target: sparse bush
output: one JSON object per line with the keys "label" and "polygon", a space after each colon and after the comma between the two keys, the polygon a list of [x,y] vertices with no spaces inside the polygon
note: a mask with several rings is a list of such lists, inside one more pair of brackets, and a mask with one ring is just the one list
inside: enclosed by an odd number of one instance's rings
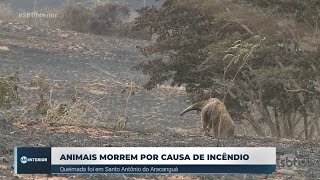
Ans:
{"label": "sparse bush", "polygon": [[56,27],[62,28],[85,33],[90,33],[100,35],[108,35],[123,36],[131,38],[140,39],[150,40],[151,35],[143,29],[137,30],[133,30],[134,24],[133,20],[139,15],[137,13],[131,12],[126,5],[115,4],[111,3],[96,3],[92,8],[85,7],[79,4],[72,3],[68,3],[62,10],[58,12],[58,18],[51,23]]}
{"label": "sparse bush", "polygon": [[46,81],[45,74],[44,76],[41,72],[39,75],[35,76],[35,78],[31,80],[30,85],[31,87],[35,87],[37,90],[37,94],[39,95],[40,99],[44,99],[45,97],[50,95],[50,86]]}
{"label": "sparse bush", "polygon": [[88,25],[90,17],[90,13],[88,9],[85,8],[80,5],[71,3],[69,3],[64,6],[64,7],[58,14],[58,26],[62,27],[60,28],[68,29],[80,32],[88,32],[89,30],[89,25]]}
{"label": "sparse bush", "polygon": [[[18,76],[18,71],[14,71],[11,75],[7,76],[0,76],[0,109],[9,109],[12,107],[12,103],[16,101],[19,105],[20,103],[20,99],[18,93],[18,89],[17,82],[19,81]],[[13,127],[11,119],[12,116],[9,116],[6,111],[2,116],[6,118],[0,118],[0,129],[0,134],[5,134],[9,133],[13,131]],[[0,116],[1,117],[2,113]]]}
{"label": "sparse bush", "polygon": [[90,32],[96,34],[108,34],[113,31],[118,29],[123,20],[129,16],[129,10],[126,6],[115,4],[108,3],[103,5],[98,5],[94,7],[93,8],[90,17],[89,26],[90,24]]}
{"label": "sparse bush", "polygon": [[117,33],[118,36],[131,38],[136,39],[151,40],[151,34],[149,33],[144,29],[134,30],[134,23],[132,22],[124,22],[119,25],[119,31]]}
{"label": "sparse bush", "polygon": [[17,71],[12,74],[8,76],[2,77],[0,77],[0,109],[7,109],[11,108],[12,104],[12,102],[16,102],[20,103],[20,99],[18,93],[18,88],[17,84],[16,84],[19,79],[18,78],[18,73]]}
{"label": "sparse bush", "polygon": [[75,96],[69,99],[61,100],[56,99],[52,99],[52,94],[54,86],[52,83],[48,82],[43,74],[39,74],[31,81],[30,86],[37,90],[37,95],[39,96],[39,100],[32,109],[42,122],[51,123],[55,123],[77,125],[82,125],[88,122],[88,120],[93,114],[96,119],[100,117],[100,114],[92,104],[91,102],[80,97]]}
{"label": "sparse bush", "polygon": [[82,5],[72,3],[68,3],[58,14],[58,19],[60,23],[60,27],[66,29],[74,30],[74,31],[90,33],[102,35],[106,35],[116,31],[120,28],[122,28],[121,24],[125,18],[129,17],[130,11],[126,6],[117,4],[108,3],[102,4],[98,4],[90,8],[83,7]]}
{"label": "sparse bush", "polygon": [[89,116],[93,113],[97,114],[96,115],[96,118],[99,118],[99,114],[95,108],[93,107],[92,103],[91,103],[83,98],[77,98],[77,100],[75,101],[59,101],[57,100],[52,103],[49,107],[46,115],[42,117],[42,118],[44,122],[57,123],[65,124],[78,125],[84,125],[84,123],[88,123]]}

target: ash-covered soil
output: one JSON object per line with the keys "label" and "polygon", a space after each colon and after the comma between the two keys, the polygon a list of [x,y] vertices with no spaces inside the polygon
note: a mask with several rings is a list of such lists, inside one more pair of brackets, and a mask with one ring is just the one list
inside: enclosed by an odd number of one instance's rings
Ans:
{"label": "ash-covered soil", "polygon": [[[264,178],[273,179],[315,179],[320,178],[319,166],[320,154],[319,141],[306,142],[295,140],[253,137],[246,125],[237,123],[237,133],[239,137],[233,140],[223,140],[221,144],[227,147],[238,147],[242,146],[257,147],[261,146],[270,147],[277,147],[277,158],[287,154],[294,154],[304,162],[293,168],[278,168],[274,174],[268,176],[264,175],[99,175],[83,176],[85,175],[53,177],[41,176],[17,176],[12,174],[13,168],[13,146],[92,146],[96,147],[139,146],[185,146],[208,147],[216,146],[216,139],[201,136],[199,116],[193,112],[181,117],[177,115],[190,104],[183,88],[172,88],[165,85],[150,91],[141,88],[148,78],[137,71],[132,71],[131,68],[144,60],[135,47],[142,46],[150,42],[123,38],[91,35],[53,29],[49,30],[12,23],[0,22],[0,46],[6,46],[10,50],[0,51],[0,72],[4,73],[18,68],[20,81],[19,83],[22,105],[13,107],[12,111],[16,117],[23,114],[24,120],[19,119],[11,123],[5,123],[4,117],[0,117],[2,121],[0,128],[0,179],[13,179],[17,178],[30,179],[157,179],[260,179]],[[69,101],[75,95],[82,96],[93,104],[100,117],[84,119],[77,125],[65,125],[49,123],[41,123],[38,117],[24,112],[37,96],[35,92],[28,85],[31,80],[41,72],[47,77],[46,81],[52,84],[52,99]],[[129,117],[128,126],[123,131],[117,130],[115,118],[123,112],[128,93],[131,79],[134,83],[134,94],[130,96],[127,108]],[[1,112],[0,116],[4,116],[4,112]]]}
{"label": "ash-covered soil", "polygon": [[[0,43],[10,48],[10,52],[5,52],[0,54],[1,67],[0,71],[5,71],[18,68],[20,73],[20,83],[22,87],[21,92],[26,97],[31,97],[27,85],[33,78],[41,72],[46,76],[48,82],[54,82],[53,93],[53,99],[71,99],[75,94],[84,95],[90,100],[94,101],[105,120],[111,119],[116,116],[123,113],[130,85],[130,80],[134,80],[134,94],[130,97],[128,105],[128,113],[129,119],[128,128],[135,130],[151,130],[172,131],[172,128],[183,129],[187,128],[191,131],[197,131],[193,129],[198,127],[190,116],[178,117],[179,112],[189,105],[186,101],[186,95],[183,88],[178,88],[160,87],[151,91],[144,90],[141,86],[146,82],[147,78],[139,72],[131,70],[133,66],[141,62],[143,58],[136,49],[136,46],[141,46],[149,42],[122,38],[98,36],[71,32],[62,32],[59,30],[47,30],[14,24],[3,24],[0,28]],[[97,122],[107,126],[110,122],[106,121],[104,122]]]}
{"label": "ash-covered soil", "polygon": [[[14,123],[9,131],[0,133],[0,141],[2,152],[0,156],[2,156],[1,163],[3,164],[0,168],[0,178],[11,179],[15,177],[26,178],[48,178],[47,176],[39,175],[29,176],[31,175],[22,175],[16,176],[12,175],[13,149],[14,146],[43,146],[66,147],[70,146],[75,147],[172,147],[213,147],[217,145],[217,140],[212,138],[191,134],[184,134],[173,132],[150,132],[120,131],[103,128],[82,127],[62,125],[38,124],[30,125],[23,123]],[[86,175],[49,177],[49,178],[84,179],[298,179],[316,179],[320,177],[319,170],[319,166],[320,153],[319,142],[306,142],[294,140],[269,138],[258,138],[241,136],[233,140],[222,140],[221,145],[225,147],[277,147],[277,158],[285,154],[295,154],[298,159],[302,160],[298,167],[290,168],[277,168],[276,172],[270,175],[92,175],[88,176]]]}

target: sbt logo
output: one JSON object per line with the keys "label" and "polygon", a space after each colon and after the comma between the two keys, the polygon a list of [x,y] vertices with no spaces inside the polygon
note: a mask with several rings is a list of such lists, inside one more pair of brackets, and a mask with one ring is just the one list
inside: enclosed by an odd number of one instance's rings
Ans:
{"label": "sbt logo", "polygon": [[293,154],[284,154],[286,155],[282,155],[279,159],[279,166],[280,168],[291,169],[297,169],[299,165],[300,166],[303,166],[305,162],[306,164],[308,160],[309,159],[299,159]]}
{"label": "sbt logo", "polygon": [[22,156],[20,159],[20,160],[22,164],[26,164],[28,162],[47,162],[47,158],[27,158],[26,156]]}

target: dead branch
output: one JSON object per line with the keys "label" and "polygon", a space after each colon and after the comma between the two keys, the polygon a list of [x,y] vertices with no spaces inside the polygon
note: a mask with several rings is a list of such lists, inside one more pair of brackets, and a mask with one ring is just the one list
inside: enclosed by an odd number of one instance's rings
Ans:
{"label": "dead branch", "polygon": [[314,93],[308,90],[304,89],[288,89],[285,87],[284,86],[285,91],[290,92],[297,92],[295,93],[306,92],[311,94],[315,94]]}

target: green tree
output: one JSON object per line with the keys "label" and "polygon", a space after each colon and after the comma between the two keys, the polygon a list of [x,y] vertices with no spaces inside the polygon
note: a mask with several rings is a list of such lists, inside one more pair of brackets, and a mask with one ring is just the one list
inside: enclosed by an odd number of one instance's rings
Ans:
{"label": "green tree", "polygon": [[[156,43],[139,48],[143,54],[147,57],[147,61],[138,65],[137,69],[151,77],[144,88],[151,89],[162,83],[169,81],[172,86],[184,84],[188,93],[193,97],[198,96],[195,101],[213,96],[224,100],[234,117],[241,117],[249,122],[258,135],[263,136],[267,133],[279,137],[299,137],[303,134],[305,138],[310,139],[317,133],[319,135],[319,73],[320,66],[318,48],[319,38],[317,23],[319,14],[316,8],[319,3],[306,3],[302,1],[284,1],[280,3],[276,1],[260,1],[252,3],[248,1],[230,1],[208,0],[195,1],[189,0],[167,0],[161,9],[147,7],[140,10],[140,17],[136,19],[136,29],[146,29],[158,35]],[[289,2],[291,10],[284,8]],[[268,127],[268,131],[264,130],[263,125]]]}

